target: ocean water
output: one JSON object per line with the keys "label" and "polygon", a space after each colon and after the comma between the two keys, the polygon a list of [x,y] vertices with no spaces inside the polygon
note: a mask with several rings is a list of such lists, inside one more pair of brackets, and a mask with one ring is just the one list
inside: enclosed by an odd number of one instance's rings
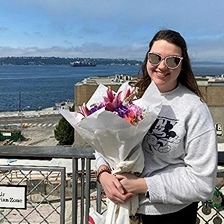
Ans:
{"label": "ocean water", "polygon": [[57,66],[36,66],[32,65],[16,66],[0,66],[0,111],[15,111],[20,109],[25,110],[34,110],[40,107],[43,108],[54,106],[56,102],[60,102],[66,100],[74,100],[74,85],[85,78],[94,76],[113,75],[122,73],[131,75],[138,74],[139,66],[107,66],[85,67]]}
{"label": "ocean water", "polygon": [[[4,65],[0,67],[0,111],[16,111],[20,109],[25,110],[34,110],[40,107],[43,108],[54,106],[56,102],[74,99],[74,84],[84,79],[84,78],[96,76],[108,76],[118,74],[136,75],[141,67],[134,65],[128,65],[124,66],[116,65],[98,65],[95,67],[82,67],[60,66],[40,66],[28,65],[20,66]],[[202,65],[195,65],[193,68],[195,74],[206,75],[219,75],[224,73],[224,65],[212,65],[208,66]]]}

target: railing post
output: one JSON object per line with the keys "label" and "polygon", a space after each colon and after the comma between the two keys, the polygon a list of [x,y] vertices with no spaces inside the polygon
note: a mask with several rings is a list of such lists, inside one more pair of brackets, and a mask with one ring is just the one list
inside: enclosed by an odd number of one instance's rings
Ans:
{"label": "railing post", "polygon": [[91,163],[90,159],[87,158],[86,161],[86,174],[85,189],[85,196],[86,202],[85,217],[85,224],[88,224],[89,211],[90,205],[90,187],[91,171],[91,166],[90,161]]}
{"label": "railing post", "polygon": [[72,224],[77,224],[78,210],[78,196],[77,192],[78,186],[77,187],[78,177],[77,171],[78,169],[78,159],[77,159],[73,157],[72,160]]}
{"label": "railing post", "polygon": [[98,213],[101,213],[102,207],[102,201],[101,203],[102,197],[102,187],[100,183],[98,181],[96,185],[97,187],[97,196],[96,209]]}
{"label": "railing post", "polygon": [[85,177],[86,179],[85,174],[85,158],[81,158],[81,196],[80,211],[80,222],[81,220],[80,224],[84,224],[84,218],[85,214],[84,214],[85,194]]}
{"label": "railing post", "polygon": [[65,221],[65,197],[66,199],[65,194],[65,186],[63,189],[62,184],[63,183],[65,183],[66,179],[66,174],[65,176],[66,169],[67,168],[63,167],[64,172],[61,173],[61,185],[60,189],[61,193],[60,195],[61,195],[60,197],[64,199],[62,200],[61,201],[61,211],[63,212],[60,212],[60,223],[64,223]]}

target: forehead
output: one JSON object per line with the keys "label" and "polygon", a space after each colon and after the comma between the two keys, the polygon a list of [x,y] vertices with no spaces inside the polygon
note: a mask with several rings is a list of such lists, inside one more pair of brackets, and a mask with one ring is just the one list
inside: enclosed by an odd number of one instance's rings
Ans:
{"label": "forehead", "polygon": [[173,55],[177,55],[182,56],[182,52],[181,48],[174,44],[168,42],[164,40],[158,40],[154,42],[151,49],[151,52],[158,53],[162,55],[163,56]]}

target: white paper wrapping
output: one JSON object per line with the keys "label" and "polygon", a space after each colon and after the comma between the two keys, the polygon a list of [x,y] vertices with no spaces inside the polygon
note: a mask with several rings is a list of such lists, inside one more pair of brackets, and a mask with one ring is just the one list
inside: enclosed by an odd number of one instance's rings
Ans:
{"label": "white paper wrapping", "polygon": [[[131,124],[117,115],[109,111],[105,111],[103,108],[86,117],[77,112],[71,112],[68,110],[60,109],[59,111],[63,116],[75,129],[89,145],[90,145],[99,153],[103,156],[110,166],[114,174],[117,173],[129,172],[134,173],[141,173],[144,167],[144,158],[141,143],[145,135],[157,117],[161,109],[161,100],[160,93],[153,81],[140,99],[132,101],[133,103],[143,108],[149,112],[145,118],[139,122],[136,126]],[[108,200],[108,207],[105,219],[105,224],[129,224],[129,215],[135,215],[138,207],[138,197],[137,195],[123,205],[115,205],[112,201]],[[95,103],[103,102],[103,97],[107,95],[107,87],[100,84],[86,105],[88,107]],[[123,83],[117,92],[122,91],[128,87],[128,83]]]}

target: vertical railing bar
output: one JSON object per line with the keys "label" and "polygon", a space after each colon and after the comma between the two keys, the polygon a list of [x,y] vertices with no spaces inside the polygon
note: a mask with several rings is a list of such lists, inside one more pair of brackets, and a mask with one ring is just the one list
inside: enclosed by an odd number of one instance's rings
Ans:
{"label": "vertical railing bar", "polygon": [[91,163],[90,159],[87,158],[86,161],[86,174],[85,189],[86,206],[85,213],[85,224],[88,224],[89,209],[90,207],[90,188],[91,172],[91,166],[90,161]]}
{"label": "vertical railing bar", "polygon": [[101,203],[102,197],[102,189],[101,185],[97,180],[97,185],[96,183],[97,189],[97,198],[96,205],[96,209],[98,213],[101,213],[102,207],[102,201]]}
{"label": "vertical railing bar", "polygon": [[78,159],[77,159],[73,157],[72,160],[72,224],[77,224],[78,222],[77,223],[78,217],[78,196],[77,194],[78,190],[77,192],[78,184],[78,172],[77,174],[78,168]]}
{"label": "vertical railing bar", "polygon": [[60,188],[61,192],[60,196],[61,198],[61,205],[60,220],[60,224],[64,224],[65,222],[65,197],[66,199],[65,194],[66,178],[65,171],[66,173],[66,169],[67,168],[63,167],[63,171],[61,171],[61,190]]}
{"label": "vertical railing bar", "polygon": [[85,186],[84,188],[85,184],[85,159],[83,158],[81,158],[81,198],[80,213],[80,224],[83,224],[84,222],[84,205],[85,205],[84,201],[85,191]]}

